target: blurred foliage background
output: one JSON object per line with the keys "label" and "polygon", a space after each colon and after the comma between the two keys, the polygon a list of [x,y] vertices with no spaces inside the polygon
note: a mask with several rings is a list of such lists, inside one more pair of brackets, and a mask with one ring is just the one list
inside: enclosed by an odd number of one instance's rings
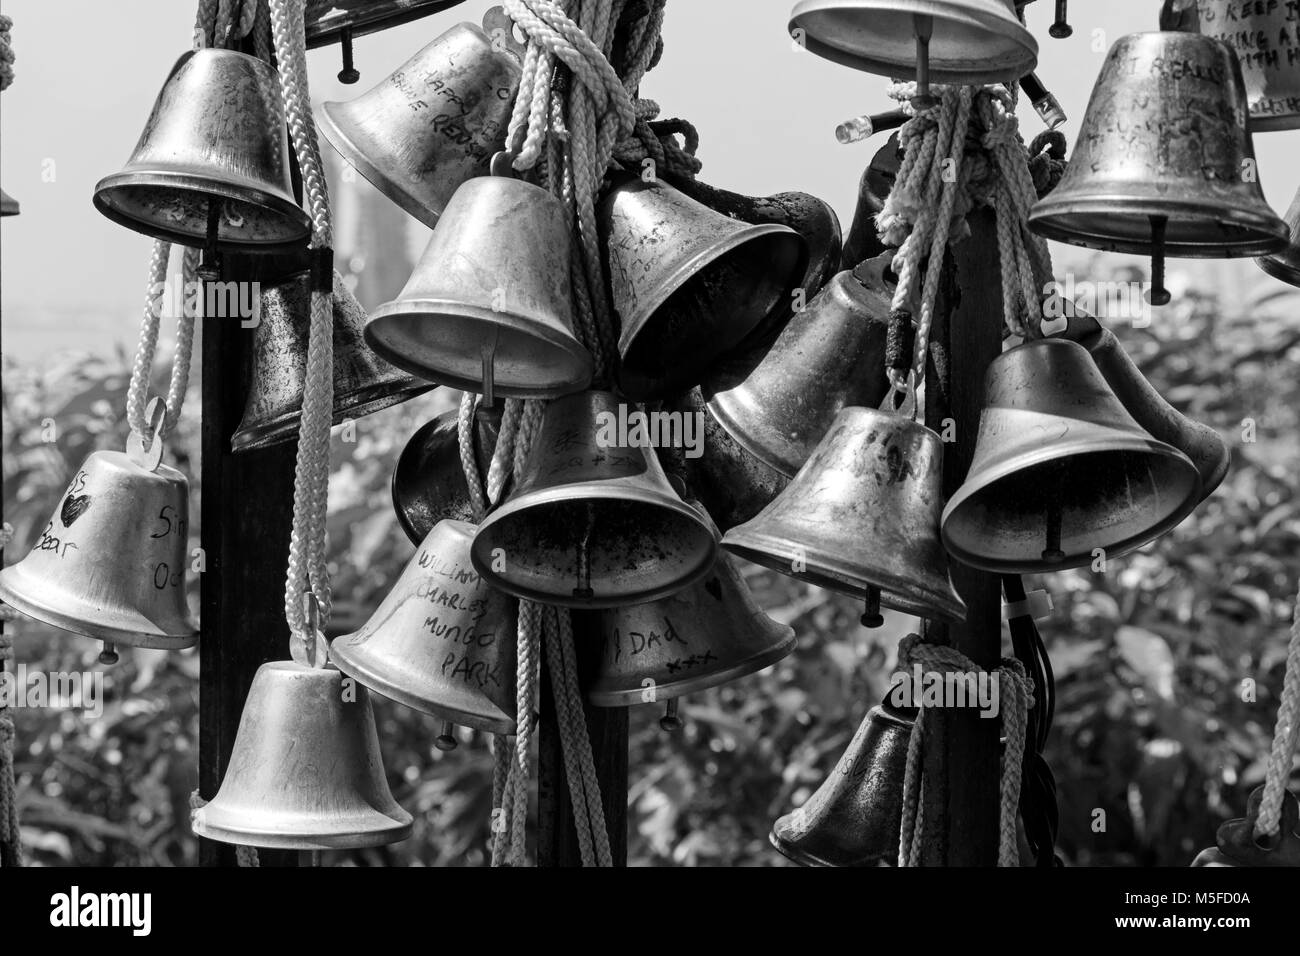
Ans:
{"label": "blurred foliage background", "polygon": [[[1057,674],[1058,711],[1047,757],[1056,774],[1061,812],[1060,854],[1072,865],[1186,865],[1260,781],[1281,685],[1292,595],[1300,572],[1300,504],[1294,479],[1300,466],[1300,295],[1260,274],[1250,296],[1226,302],[1211,290],[1188,287],[1144,329],[1114,327],[1144,372],[1180,411],[1217,427],[1233,448],[1233,467],[1221,489],[1175,531],[1138,554],[1112,561],[1106,574],[1068,571],[1025,582],[1051,591],[1057,611],[1042,627]],[[639,865],[789,865],[766,844],[771,821],[804,801],[834,765],[858,723],[887,688],[897,642],[912,622],[893,616],[881,631],[865,631],[849,601],[751,567],[746,571],[761,605],[799,632],[797,652],[760,674],[684,701],[685,730],[671,736],[658,729],[658,707],[634,708],[630,745],[630,862]],[[187,812],[196,777],[198,651],[167,653],[122,648],[122,662],[106,672],[107,703],[99,720],[56,709],[16,710],[18,798],[29,862],[40,865],[190,865],[198,858]],[[71,356],[39,377],[11,364],[4,367],[4,513],[16,530],[8,561],[24,555],[82,459],[95,448],[122,448],[128,362]],[[397,798],[417,819],[414,837],[391,848],[326,856],[327,864],[483,865],[489,830],[491,760],[485,737],[462,729],[462,747],[448,754],[432,749],[436,722],[391,702],[376,700],[385,763]],[[442,391],[357,422],[355,443],[335,438],[330,527],[338,634],[363,620],[413,552],[394,520],[388,486],[392,465],[409,435],[455,396]],[[95,670],[99,644],[25,620],[16,623],[18,660],[46,671]],[[198,476],[194,404],[170,446],[183,471]],[[197,546],[198,486],[191,484],[192,546]],[[1093,831],[1098,808],[1105,811],[1105,832]]]}

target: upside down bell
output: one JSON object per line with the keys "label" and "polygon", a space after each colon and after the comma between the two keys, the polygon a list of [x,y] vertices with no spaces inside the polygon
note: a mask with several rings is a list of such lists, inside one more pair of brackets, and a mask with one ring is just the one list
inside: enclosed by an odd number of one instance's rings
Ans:
{"label": "upside down bell", "polygon": [[[399,456],[391,481],[391,493],[398,522],[412,543],[418,546],[441,520],[471,521],[473,517],[468,484],[459,450],[458,414],[454,409],[428,422],[413,435]],[[490,453],[495,447],[501,421],[485,416],[476,416],[474,431],[475,453],[480,475],[486,475],[490,466]]]}

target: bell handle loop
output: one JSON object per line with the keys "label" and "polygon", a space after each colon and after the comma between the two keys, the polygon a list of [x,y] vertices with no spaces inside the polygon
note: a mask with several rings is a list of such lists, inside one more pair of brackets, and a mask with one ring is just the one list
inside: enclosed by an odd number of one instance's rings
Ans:
{"label": "bell handle loop", "polygon": [[167,414],[167,404],[159,397],[153,397],[146,406],[146,417],[149,423],[150,441],[146,447],[143,437],[133,429],[127,438],[126,449],[129,458],[139,466],[153,473],[160,466],[163,454],[163,429]]}
{"label": "bell handle loop", "polygon": [[326,667],[329,661],[328,643],[320,626],[320,611],[318,598],[313,591],[307,590],[302,595],[306,632],[292,635],[290,646],[291,656],[296,663],[308,668],[319,669]]}
{"label": "bell handle loop", "polygon": [[516,23],[505,11],[503,6],[497,5],[487,9],[482,18],[482,29],[489,39],[494,51],[507,52],[514,56],[522,63],[526,52],[526,43],[519,40],[515,33]]}
{"label": "bell handle loop", "polygon": [[915,369],[908,369],[905,376],[898,370],[890,369],[888,375],[891,385],[879,407],[883,411],[895,413],[915,421],[918,410],[916,375]]}

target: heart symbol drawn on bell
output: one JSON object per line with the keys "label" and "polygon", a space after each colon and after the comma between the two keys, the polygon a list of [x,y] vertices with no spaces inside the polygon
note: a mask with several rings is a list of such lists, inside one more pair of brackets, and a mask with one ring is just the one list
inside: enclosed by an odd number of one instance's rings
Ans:
{"label": "heart symbol drawn on bell", "polygon": [[76,495],[68,495],[64,500],[59,514],[64,527],[70,527],[89,507],[92,500],[90,494]]}

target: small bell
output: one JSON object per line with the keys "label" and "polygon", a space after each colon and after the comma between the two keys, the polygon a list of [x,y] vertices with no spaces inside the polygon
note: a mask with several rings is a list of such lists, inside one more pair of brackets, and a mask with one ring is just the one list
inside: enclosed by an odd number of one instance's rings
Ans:
{"label": "small bell", "polygon": [[[311,273],[305,270],[262,290],[258,323],[254,333],[254,365],[243,417],[231,441],[235,452],[268,447],[297,437],[307,370],[308,344],[311,319]],[[334,424],[364,416],[415,397],[434,387],[428,382],[400,372],[372,352],[363,340],[364,311],[335,271],[333,283],[333,300]]]}
{"label": "small bell", "polygon": [[1293,50],[1300,30],[1300,10],[1295,5],[1283,2],[1240,2],[1236,0],[1197,0],[1199,32],[1231,47],[1239,58],[1248,102],[1251,132],[1262,132],[1300,128],[1300,72],[1296,68]]}
{"label": "small bell", "polygon": [[291,661],[264,663],[256,673],[245,702],[230,758],[217,796],[193,813],[192,826],[195,835],[228,843],[294,850],[313,850],[378,846],[405,840],[411,833],[412,817],[394,801],[384,774],[379,742],[368,694],[364,686],[345,687],[343,676],[335,667],[313,668]]}
{"label": "small bell", "polygon": [[[458,433],[458,414],[454,409],[424,424],[410,439],[400,455],[392,476],[391,491],[398,522],[413,544],[419,546],[437,524],[442,520],[472,521],[473,517],[467,480],[460,455]],[[495,447],[500,425],[500,418],[475,416],[475,449],[480,475],[486,476],[490,465],[490,454]]]}
{"label": "small bell", "polygon": [[1268,256],[1256,258],[1257,265],[1271,276],[1293,286],[1300,287],[1300,191],[1298,191],[1287,212],[1285,219],[1290,235],[1288,245],[1283,249]]}

